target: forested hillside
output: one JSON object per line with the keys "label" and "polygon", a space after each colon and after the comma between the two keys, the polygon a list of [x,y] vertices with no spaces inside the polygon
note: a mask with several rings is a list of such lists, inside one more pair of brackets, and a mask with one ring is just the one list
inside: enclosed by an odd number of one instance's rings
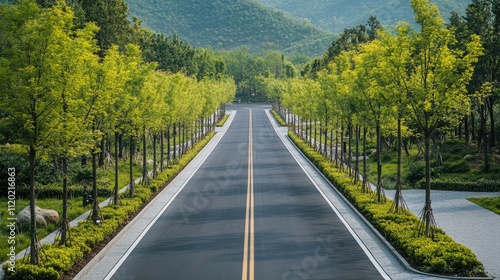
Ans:
{"label": "forested hillside", "polygon": [[[402,21],[413,22],[413,13],[410,7],[409,0],[306,0],[258,0],[263,4],[282,10],[297,18],[310,20],[310,22],[326,30],[332,31],[336,33],[341,32],[346,28],[350,28],[356,25],[364,23],[372,15],[376,16],[383,25],[393,25]],[[448,19],[452,10],[462,14],[471,0],[433,0],[438,6],[444,18]]]}
{"label": "forested hillside", "polygon": [[180,38],[187,41],[194,46],[209,47],[216,49],[232,49],[247,45],[252,50],[278,50],[287,54],[298,53],[319,56],[329,45],[333,38],[333,34],[322,30],[307,22],[295,19],[285,13],[269,9],[255,1],[247,0],[223,0],[207,1],[185,0],[128,0],[130,14],[144,19],[144,26],[165,34],[177,33]]}

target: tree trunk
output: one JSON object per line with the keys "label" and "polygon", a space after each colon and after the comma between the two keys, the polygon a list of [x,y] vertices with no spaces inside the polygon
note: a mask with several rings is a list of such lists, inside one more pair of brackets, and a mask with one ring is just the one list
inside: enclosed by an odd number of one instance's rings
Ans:
{"label": "tree trunk", "polygon": [[365,193],[369,191],[367,187],[368,187],[368,182],[367,163],[366,159],[367,157],[367,148],[366,150],[367,144],[366,146],[367,132],[368,132],[366,127],[364,127],[363,130],[363,177],[362,188],[362,192]]}
{"label": "tree trunk", "polygon": [[177,131],[177,127],[176,123],[174,123],[173,128],[173,159],[175,160],[177,157],[177,149],[176,145]]}
{"label": "tree trunk", "polygon": [[119,137],[118,142],[119,149],[118,158],[122,159],[123,157],[123,134],[121,133],[119,133]]}
{"label": "tree trunk", "polygon": [[94,148],[92,150],[92,178],[93,176],[92,185],[92,196],[93,200],[92,211],[92,219],[94,223],[97,223],[98,217],[98,208],[97,187],[97,154]]}
{"label": "tree trunk", "polygon": [[401,180],[402,174],[402,127],[401,129],[402,124],[401,115],[399,115],[398,120],[398,149],[397,147],[398,153],[397,175],[396,186],[396,191],[394,199],[394,205],[395,213],[406,210],[402,194],[402,184]]}
{"label": "tree trunk", "polygon": [[164,169],[164,132],[162,129],[160,132],[160,170],[163,171]]}
{"label": "tree trunk", "polygon": [[65,247],[67,240],[67,229],[68,223],[67,218],[68,196],[68,187],[67,183],[68,171],[68,161],[67,156],[64,156],[62,160],[63,178],[63,205],[61,223],[61,238],[59,244],[60,245],[64,245]]}
{"label": "tree trunk", "polygon": [[171,157],[171,138],[170,125],[167,129],[167,168],[170,163]]}
{"label": "tree trunk", "polygon": [[151,181],[149,177],[147,166],[147,146],[146,139],[147,141],[146,132],[146,128],[144,125],[143,127],[142,141],[143,143],[143,155],[142,174],[142,185],[150,185]]}
{"label": "tree trunk", "polygon": [[129,194],[131,197],[134,193],[134,189],[135,185],[134,185],[133,166],[134,148],[134,141],[133,136],[130,136],[130,149],[129,168]]}
{"label": "tree trunk", "polygon": [[381,128],[379,124],[377,124],[376,127],[376,135],[377,155],[377,202],[380,203],[382,202],[382,173],[381,152],[381,134],[380,130]]}
{"label": "tree trunk", "polygon": [[37,244],[38,243],[36,235],[37,230],[36,226],[35,201],[36,197],[35,196],[35,165],[36,151],[33,144],[31,146],[30,144],[29,163],[30,191],[30,263],[34,265],[39,265],[39,252]]}
{"label": "tree trunk", "polygon": [[352,176],[352,133],[353,131],[352,126],[352,122],[353,121],[349,120],[348,127],[348,147],[349,145],[347,159],[349,171],[349,175]]}
{"label": "tree trunk", "polygon": [[115,178],[113,202],[114,205],[117,205],[118,203],[119,180],[119,149],[118,145],[120,136],[118,132],[115,132],[114,140],[114,144],[115,164]]}
{"label": "tree trunk", "polygon": [[103,136],[103,137],[100,144],[99,161],[99,167],[100,167],[104,166],[105,150],[105,136]]}
{"label": "tree trunk", "polygon": [[354,181],[356,185],[359,181],[359,136],[360,130],[359,125],[356,125],[355,132],[356,137],[355,148],[355,154],[356,160],[355,158],[354,176]]}
{"label": "tree trunk", "polygon": [[157,137],[156,133],[153,133],[153,178],[157,179]]}
{"label": "tree trunk", "polygon": [[425,203],[424,210],[423,219],[425,223],[425,237],[429,237],[431,233],[432,221],[432,217],[433,217],[432,213],[431,202],[431,190],[430,181],[431,177],[430,154],[430,133],[425,133],[425,160],[426,168],[425,172],[426,186]]}

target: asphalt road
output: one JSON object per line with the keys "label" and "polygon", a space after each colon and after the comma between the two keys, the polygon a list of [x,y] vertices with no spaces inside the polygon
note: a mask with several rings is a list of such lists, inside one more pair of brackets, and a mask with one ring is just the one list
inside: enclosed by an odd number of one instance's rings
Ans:
{"label": "asphalt road", "polygon": [[270,107],[259,105],[235,105],[230,108],[238,111],[231,126],[217,146],[175,199],[122,263],[111,279],[173,279],[178,280],[265,279],[384,279],[342,222],[305,174],[276,134],[264,111]]}

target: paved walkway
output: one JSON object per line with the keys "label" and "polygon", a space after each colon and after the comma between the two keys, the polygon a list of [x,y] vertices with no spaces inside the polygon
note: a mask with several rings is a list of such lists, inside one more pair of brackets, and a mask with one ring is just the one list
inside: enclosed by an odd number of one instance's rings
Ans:
{"label": "paved walkway", "polygon": [[[488,274],[500,280],[500,216],[469,201],[465,198],[474,197],[485,197],[500,196],[500,192],[491,193],[442,191],[432,190],[431,195],[433,212],[437,223],[444,231],[456,241],[466,246],[472,250],[483,264]],[[403,190],[403,196],[410,210],[418,216],[423,207],[425,199],[425,190]],[[390,198],[394,198],[395,190],[386,190],[385,193]]]}

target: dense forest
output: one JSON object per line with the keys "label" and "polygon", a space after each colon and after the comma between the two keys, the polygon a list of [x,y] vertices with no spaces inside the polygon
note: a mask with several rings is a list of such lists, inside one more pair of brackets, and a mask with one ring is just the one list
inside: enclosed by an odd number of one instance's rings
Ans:
{"label": "dense forest", "polygon": [[277,50],[286,54],[301,53],[311,56],[320,55],[333,39],[333,33],[324,31],[308,22],[296,19],[282,12],[270,9],[254,1],[246,0],[219,0],[215,1],[173,0],[164,1],[154,0],[141,1],[127,0],[131,13],[145,19],[144,24],[155,31],[170,34],[176,33],[180,38],[195,46],[208,47],[228,50],[246,46],[253,50]]}
{"label": "dense forest", "polygon": [[[349,1],[341,0],[332,0],[328,1],[318,0],[257,0],[271,7],[284,11],[297,18],[302,19],[306,19],[315,25],[331,32],[338,33],[345,29],[361,24],[370,16],[375,16],[381,21],[382,25],[392,26],[402,21],[413,22],[413,14],[408,1],[396,0],[384,1],[378,0],[374,1],[360,0]],[[448,17],[452,11],[463,12],[467,4],[471,2],[470,0],[461,0],[457,1],[447,0],[435,0],[435,2],[444,16]]]}

